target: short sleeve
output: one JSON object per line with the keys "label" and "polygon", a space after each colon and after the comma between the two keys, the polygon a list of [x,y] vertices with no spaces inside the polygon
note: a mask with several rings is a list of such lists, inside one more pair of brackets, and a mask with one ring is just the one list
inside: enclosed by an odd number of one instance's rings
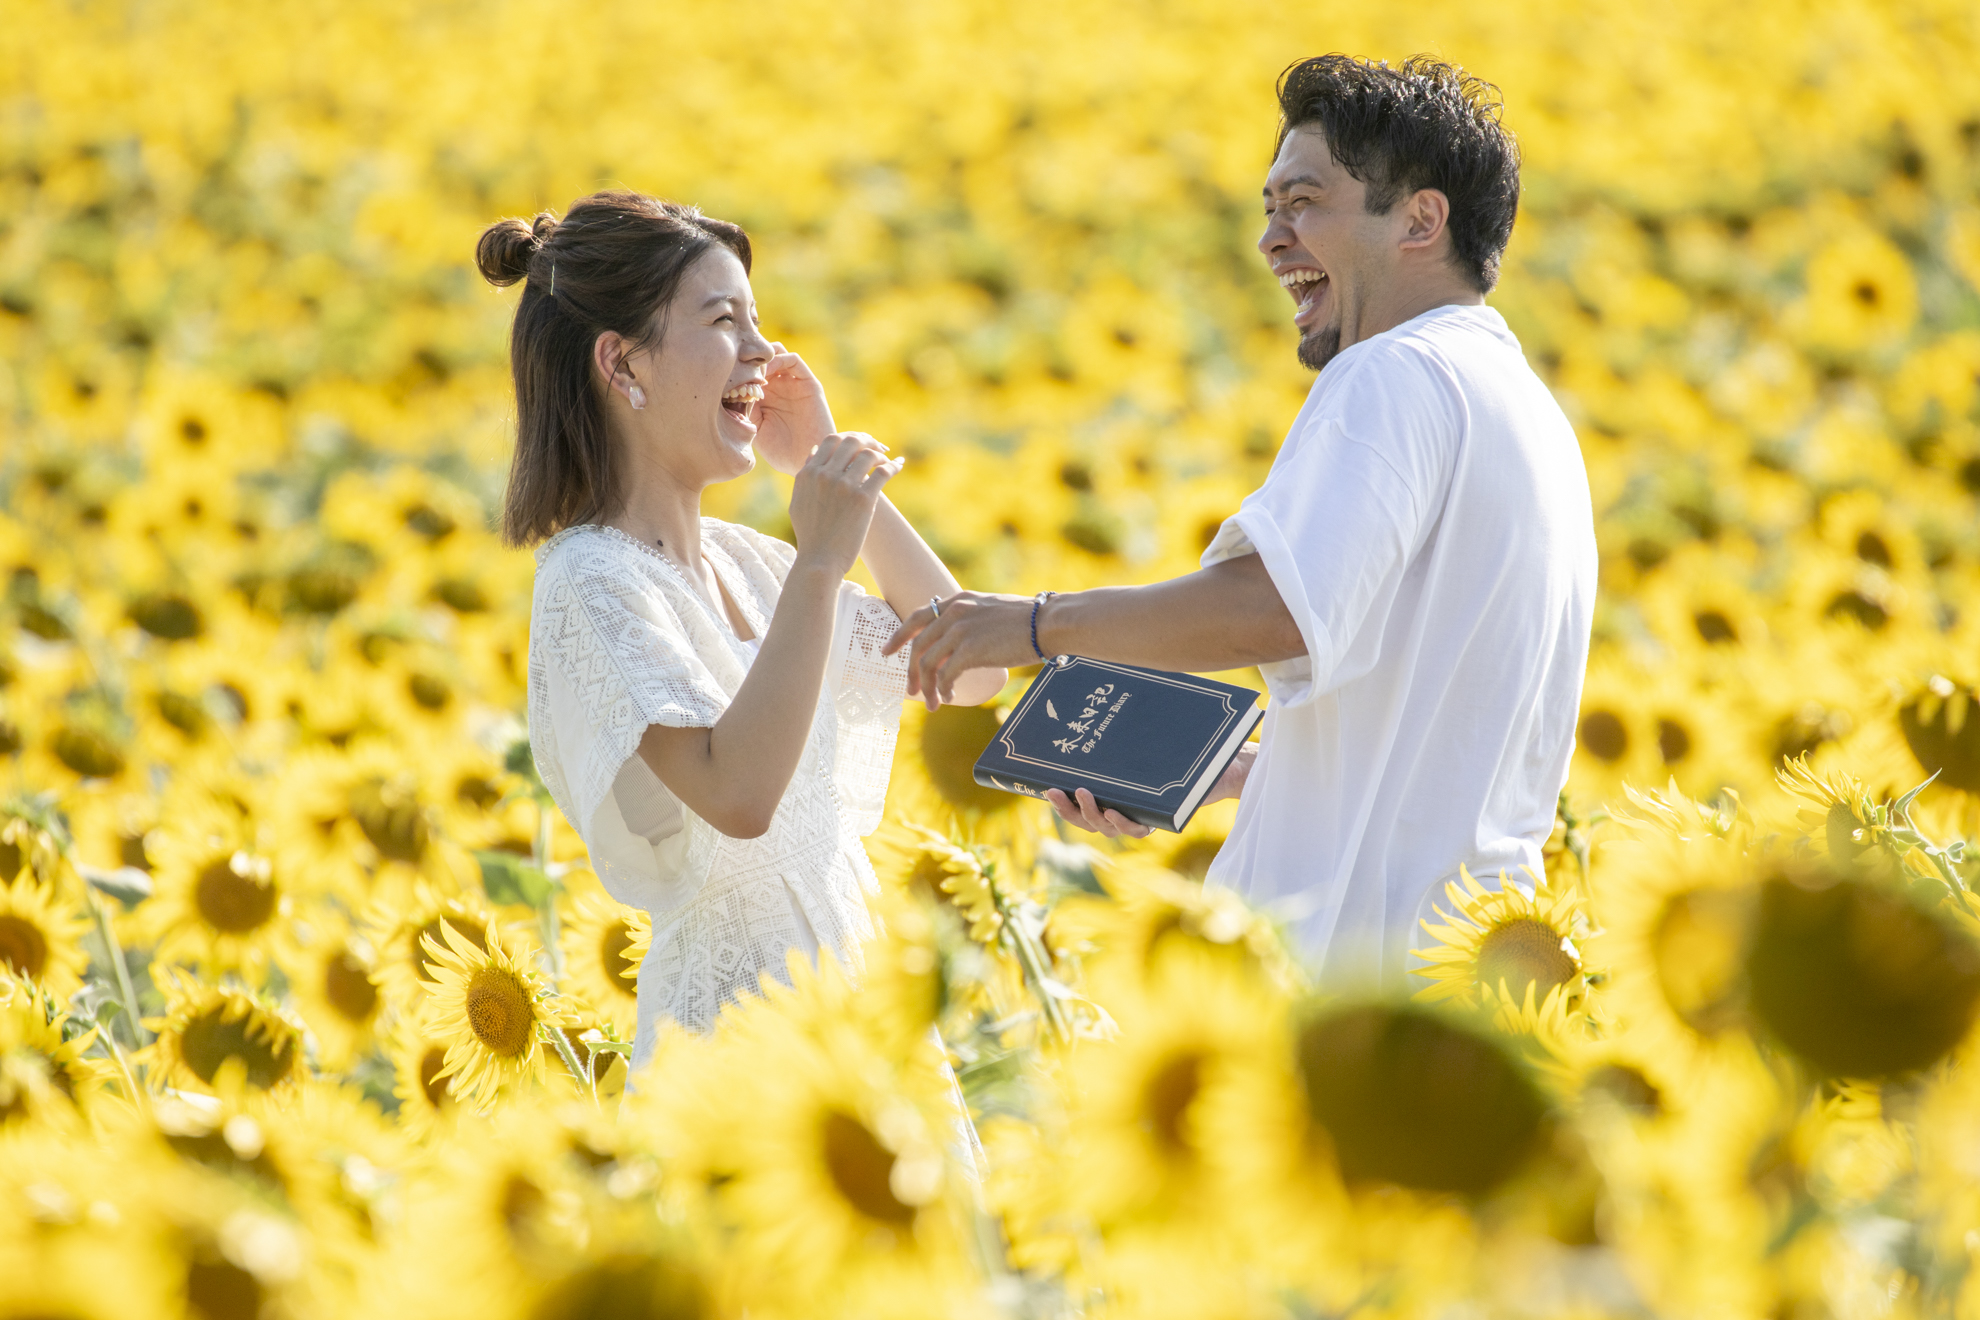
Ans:
{"label": "short sleeve", "polygon": [[1350,364],[1352,375],[1302,412],[1265,483],[1226,521],[1201,559],[1205,566],[1254,552],[1259,555],[1306,643],[1306,656],[1259,667],[1276,703],[1293,706],[1325,694],[1365,672],[1380,651],[1376,643],[1409,563],[1421,549],[1445,501],[1461,428],[1459,406],[1433,367],[1417,354],[1390,350],[1362,355]]}
{"label": "short sleeve", "polygon": [[889,658],[880,649],[901,623],[896,613],[883,599],[866,594],[856,583],[845,582],[840,590],[831,663],[826,677],[837,720],[835,788],[859,835],[869,834],[880,825],[907,685],[909,654],[905,649]]}
{"label": "short sleeve", "polygon": [[539,770],[561,809],[596,852],[601,810],[610,801],[614,782],[649,726],[712,727],[728,706],[728,694],[700,656],[686,622],[639,574],[615,570],[611,559],[593,565],[568,554],[547,560],[539,571],[532,618],[531,732]]}

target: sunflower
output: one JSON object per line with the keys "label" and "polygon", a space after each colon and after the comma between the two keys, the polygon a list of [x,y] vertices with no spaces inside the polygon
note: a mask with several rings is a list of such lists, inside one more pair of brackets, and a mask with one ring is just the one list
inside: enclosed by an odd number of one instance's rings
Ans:
{"label": "sunflower", "polygon": [[427,992],[427,982],[436,962],[422,941],[441,938],[443,929],[452,929],[478,948],[485,948],[489,931],[503,923],[494,910],[475,896],[443,897],[426,885],[414,885],[410,901],[403,908],[387,902],[374,905],[364,922],[368,936],[378,954],[373,974],[395,1004],[417,1004]]}
{"label": "sunflower", "polygon": [[87,1056],[98,1035],[94,1027],[66,1040],[67,1016],[46,990],[0,971],[0,1123],[42,1115],[57,1097],[75,1109],[86,1111],[93,1098],[108,1089],[116,1078],[116,1068],[107,1060]]}
{"label": "sunflower", "polygon": [[352,742],[348,749],[312,748],[289,758],[284,771],[284,793],[277,828],[278,859],[285,869],[319,890],[370,893],[395,902],[422,882],[455,892],[472,873],[472,862],[437,834],[435,817],[416,761],[371,737]]}
{"label": "sunflower", "polygon": [[1240,1204],[1248,1187],[1264,1195],[1298,1134],[1286,1052],[1288,998],[1207,941],[1166,942],[1155,954],[1156,969],[1134,989],[1122,987],[1105,1001],[1120,1031],[1110,1040],[1083,1043],[1069,1060],[1066,1082],[1072,1138],[1065,1154],[1065,1209],[1089,1218],[1104,1231],[1140,1227],[1215,1234],[1218,1222],[1246,1216]]}
{"label": "sunflower", "polygon": [[309,1027],[316,1047],[319,1068],[340,1073],[370,1049],[387,1001],[375,970],[375,955],[369,941],[345,928],[342,922],[320,916],[310,923],[311,941],[279,958],[301,1017]]}
{"label": "sunflower", "polygon": [[1631,794],[1639,815],[1617,814],[1617,819],[1633,836],[1604,844],[1590,880],[1590,914],[1595,926],[1582,953],[1591,981],[1599,976],[1602,1011],[1622,1029],[1640,1033],[1645,1046],[1683,1074],[1725,1050],[1747,1050],[1743,971],[1757,900],[1746,825],[1674,794]]}
{"label": "sunflower", "polygon": [[90,958],[81,944],[90,924],[73,903],[61,901],[52,889],[23,876],[11,884],[0,884],[0,969],[34,981],[62,1001],[80,988]]}
{"label": "sunflower", "polygon": [[447,1044],[430,1023],[428,1014],[421,1012],[400,1019],[385,1037],[385,1052],[394,1073],[393,1094],[397,1101],[397,1119],[410,1136],[423,1137],[430,1135],[439,1124],[450,1122],[460,1112],[453,1088],[445,1075]]}
{"label": "sunflower", "polygon": [[1785,761],[1776,773],[1777,783],[1784,792],[1802,807],[1796,817],[1806,837],[1820,842],[1828,854],[1839,862],[1852,864],[1876,845],[1883,830],[1873,819],[1874,801],[1862,782],[1842,771],[1819,773],[1809,767],[1806,755]]}
{"label": "sunflower", "polygon": [[1082,959],[1100,1002],[1108,1002],[1117,983],[1132,985],[1156,973],[1164,950],[1177,943],[1213,949],[1284,993],[1301,988],[1304,978],[1272,920],[1249,906],[1233,891],[1189,881],[1136,853],[1123,854],[1099,874],[1108,898],[1074,895],[1060,901],[1052,913],[1046,939],[1056,948],[1094,950]]}
{"label": "sunflower", "polygon": [[575,900],[565,918],[559,941],[568,988],[611,1025],[622,1039],[630,1039],[637,1026],[637,977],[641,962],[651,942],[651,919],[647,913],[620,904],[601,893],[590,892]]}
{"label": "sunflower", "polygon": [[877,934],[865,945],[860,989],[850,1007],[864,1017],[880,1039],[894,1042],[891,1050],[904,1054],[929,1038],[930,1029],[954,1016],[946,1010],[959,1006],[951,955],[944,949],[935,909],[925,899],[888,893],[875,903]]}
{"label": "sunflower", "polygon": [[1431,982],[1415,995],[1428,1003],[1452,999],[1467,1004],[1485,1003],[1518,1006],[1530,996],[1544,1001],[1559,988],[1568,1002],[1583,994],[1584,975],[1576,940],[1588,930],[1584,904],[1576,886],[1559,884],[1551,877],[1523,867],[1532,885],[1511,882],[1502,871],[1497,889],[1487,890],[1462,867],[1459,880],[1445,885],[1451,910],[1433,909],[1444,924],[1420,923],[1435,945],[1412,953],[1429,964],[1415,972]]}
{"label": "sunflower", "polygon": [[1801,329],[1812,345],[1831,351],[1849,352],[1890,342],[1906,333],[1917,318],[1919,301],[1916,277],[1904,253],[1880,233],[1865,228],[1846,235],[1820,249],[1809,262],[1806,273],[1807,297],[1794,310]]}
{"label": "sunflower", "polygon": [[538,1039],[540,1027],[558,1028],[576,1022],[575,1014],[560,1004],[526,952],[512,952],[500,929],[490,926],[485,933],[485,947],[475,944],[450,925],[443,925],[444,945],[429,934],[421,937],[421,950],[429,962],[427,1023],[446,1046],[446,1066],[441,1075],[450,1080],[450,1089],[468,1103],[487,1109],[504,1089],[541,1074],[544,1047]]}
{"label": "sunflower", "polygon": [[259,846],[262,834],[248,805],[231,794],[195,790],[179,794],[163,813],[161,826],[146,836],[145,848],[154,865],[155,895],[138,913],[140,929],[157,945],[153,956],[163,961],[195,963],[208,977],[235,970],[258,983],[278,942],[286,939],[286,918],[292,904],[283,873],[278,872],[275,859]]}
{"label": "sunflower", "polygon": [[0,806],[0,885],[9,885],[16,881],[25,869],[31,878],[45,882],[55,877],[62,869],[60,844],[50,826],[51,822],[39,813],[17,805]]}
{"label": "sunflower", "polygon": [[301,1025],[279,1008],[243,991],[202,983],[176,967],[164,967],[158,983],[165,996],[166,1014],[144,1024],[158,1035],[138,1056],[178,1086],[206,1090],[224,1089],[243,1084],[265,1090],[296,1084],[306,1075]]}
{"label": "sunflower", "polygon": [[987,874],[982,852],[965,848],[924,826],[888,826],[882,833],[878,848],[883,874],[910,893],[934,902],[952,906],[967,924],[971,938],[983,945],[995,945],[1003,922],[993,879]]}
{"label": "sunflower", "polygon": [[668,1084],[643,1087],[636,1101],[671,1159],[680,1186],[705,1188],[715,1218],[730,1235],[731,1284],[750,1311],[911,1316],[945,1313],[967,1287],[962,1195],[966,1185],[948,1153],[962,1142],[952,1086],[930,1051],[898,1062],[842,1015],[822,1013],[809,1000],[843,994],[845,975],[830,959],[814,972],[802,958],[792,961],[793,988],[766,984],[766,996],[729,1008],[712,1039],[665,1032],[649,1075]]}

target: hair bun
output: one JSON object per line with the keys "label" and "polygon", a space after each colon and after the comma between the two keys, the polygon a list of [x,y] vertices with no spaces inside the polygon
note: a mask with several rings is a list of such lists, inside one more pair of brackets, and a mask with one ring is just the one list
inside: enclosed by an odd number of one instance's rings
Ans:
{"label": "hair bun", "polygon": [[503,219],[484,230],[477,244],[476,259],[480,272],[488,282],[499,287],[506,287],[526,278],[533,258],[556,225],[555,218],[547,212],[538,214],[533,223],[517,218]]}

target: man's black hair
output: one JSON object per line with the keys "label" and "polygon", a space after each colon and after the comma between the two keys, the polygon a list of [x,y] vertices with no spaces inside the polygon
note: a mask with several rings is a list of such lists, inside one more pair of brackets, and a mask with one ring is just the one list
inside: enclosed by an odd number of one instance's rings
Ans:
{"label": "man's black hair", "polygon": [[1395,68],[1338,53],[1301,60],[1284,71],[1277,86],[1281,116],[1278,145],[1296,128],[1319,128],[1339,166],[1365,185],[1369,213],[1384,214],[1400,199],[1426,187],[1446,195],[1454,260],[1480,292],[1489,292],[1497,282],[1501,257],[1513,228],[1519,192],[1519,156],[1516,141],[1500,122],[1502,100],[1497,88],[1447,63],[1419,54]]}

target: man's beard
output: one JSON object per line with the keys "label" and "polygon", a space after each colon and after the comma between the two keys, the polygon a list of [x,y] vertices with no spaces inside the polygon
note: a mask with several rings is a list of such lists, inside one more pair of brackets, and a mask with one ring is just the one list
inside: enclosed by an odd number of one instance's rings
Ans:
{"label": "man's beard", "polygon": [[1340,351],[1341,331],[1339,325],[1329,325],[1314,330],[1302,336],[1297,351],[1298,360],[1304,366],[1317,372],[1323,369]]}

